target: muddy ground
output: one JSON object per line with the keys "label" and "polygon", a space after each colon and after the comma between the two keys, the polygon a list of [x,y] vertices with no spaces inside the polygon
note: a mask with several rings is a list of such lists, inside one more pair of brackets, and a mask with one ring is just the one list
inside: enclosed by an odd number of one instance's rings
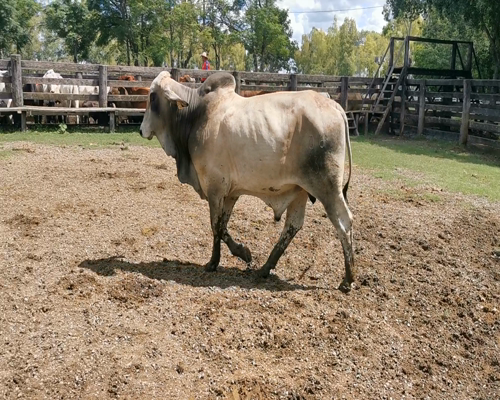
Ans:
{"label": "muddy ground", "polygon": [[207,206],[191,188],[176,181],[174,160],[167,158],[161,150],[137,147],[88,150],[77,147],[53,147],[24,143],[2,144],[14,154],[0,160],[0,398],[59,399],[422,399],[497,399],[500,393],[500,206],[480,199],[447,193],[433,186],[411,188],[398,181],[386,182],[356,168],[349,196],[355,219],[356,258],[359,275],[356,288],[346,295],[336,289],[343,276],[343,258],[340,244],[321,205],[308,203],[305,225],[282,258],[275,273],[266,281],[259,280],[253,270],[264,263],[284,224],[273,222],[272,212],[258,199],[243,198],[236,206],[230,225],[233,235],[251,248],[254,260],[250,266],[231,256],[224,244],[221,265],[216,273],[206,273],[201,266],[209,260],[212,243]]}

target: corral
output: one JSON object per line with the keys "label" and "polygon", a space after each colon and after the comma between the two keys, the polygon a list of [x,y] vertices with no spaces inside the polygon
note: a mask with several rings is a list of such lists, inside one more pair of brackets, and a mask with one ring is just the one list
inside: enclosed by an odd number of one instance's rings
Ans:
{"label": "corral", "polygon": [[[364,134],[369,133],[369,122],[375,122],[375,132],[380,133],[383,129],[402,136],[406,132],[439,136],[458,141],[462,144],[482,145],[500,149],[500,80],[472,79],[473,64],[476,59],[472,42],[440,40],[407,36],[403,38],[393,37],[379,65],[379,71],[386,59],[388,63],[385,77],[381,78],[378,70],[373,78],[298,74],[259,73],[232,71],[236,81],[236,92],[248,91],[267,92],[313,90],[324,93],[337,100],[348,113],[351,133],[359,135],[359,121],[364,121]],[[143,104],[148,98],[146,94],[132,95],[126,90],[146,89],[151,84],[151,80],[162,70],[169,70],[174,80],[179,80],[181,76],[188,75],[198,82],[184,82],[186,86],[197,87],[201,85],[200,80],[218,71],[212,71],[151,67],[112,66],[104,65],[44,62],[21,60],[20,55],[12,55],[10,60],[0,60],[0,68],[10,72],[5,76],[0,76],[0,84],[11,85],[10,93],[0,93],[0,99],[12,99],[11,108],[0,108],[0,116],[13,114],[21,130],[27,130],[29,116],[61,115],[88,116],[93,114],[100,125],[109,126],[109,131],[114,131],[117,123],[127,117],[139,117],[144,114]],[[410,42],[438,44],[452,47],[450,69],[427,69],[412,65],[410,58]],[[64,94],[25,92],[26,85],[45,85],[59,83],[70,85],[98,88],[97,93]],[[98,107],[71,108],[30,106],[25,102],[65,101],[72,100],[95,103]],[[43,78],[43,72],[50,68],[63,73],[63,80]],[[122,81],[123,74],[129,75],[137,81]],[[128,103],[137,107],[124,107]]]}
{"label": "corral", "polygon": [[251,270],[262,265],[281,230],[264,203],[245,197],[236,207],[229,229],[252,249],[254,260],[249,269],[224,248],[220,269],[215,273],[205,273],[202,266],[210,256],[211,236],[207,206],[190,187],[180,184],[175,176],[175,165],[154,142],[139,141],[138,135],[43,134],[29,133],[3,135],[0,145],[1,207],[0,220],[1,264],[0,287],[0,398],[260,399],[348,399],[417,398],[494,399],[500,391],[500,273],[500,256],[499,167],[498,159],[466,153],[457,148],[382,139],[375,141],[353,140],[354,173],[349,198],[355,221],[356,258],[359,275],[356,288],[347,295],[335,290],[343,271],[341,248],[321,206],[308,204],[305,226],[286,251],[274,275],[263,282]]}

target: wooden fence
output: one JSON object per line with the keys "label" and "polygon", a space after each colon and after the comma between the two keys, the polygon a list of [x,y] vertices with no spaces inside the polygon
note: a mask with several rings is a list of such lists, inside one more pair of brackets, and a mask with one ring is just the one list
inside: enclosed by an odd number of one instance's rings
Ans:
{"label": "wooden fence", "polygon": [[393,103],[389,125],[391,133],[402,135],[406,132],[414,132],[420,134],[427,134],[455,140],[464,145],[468,143],[488,146],[500,149],[500,80],[450,79],[427,79],[423,80],[407,79],[405,96],[402,91],[398,91],[399,101]]}
{"label": "wooden fence", "polygon": [[[27,119],[32,115],[73,115],[98,114],[99,125],[108,125],[114,131],[116,117],[123,115],[130,116],[143,115],[144,109],[117,108],[110,105],[116,102],[138,102],[147,100],[148,95],[108,95],[108,87],[149,87],[153,79],[163,70],[169,71],[174,79],[187,75],[195,79],[196,83],[184,83],[191,87],[200,87],[200,80],[219,71],[212,71],[147,67],[119,66],[47,62],[21,60],[20,56],[14,55],[9,59],[0,61],[0,69],[9,71],[8,76],[0,77],[0,83],[5,83],[9,90],[0,94],[0,99],[12,99],[12,109],[0,108],[0,114],[13,114],[22,130],[27,129]],[[393,102],[388,126],[391,132],[402,134],[405,130],[425,134],[436,134],[459,138],[461,143],[479,142],[498,147],[500,130],[500,81],[485,80],[437,79],[419,80],[407,79],[398,93],[399,101]],[[327,93],[341,104],[353,121],[368,113],[371,105],[380,94],[384,78],[343,77],[322,75],[264,73],[231,71],[236,81],[236,91],[259,90],[269,92],[311,90]],[[99,87],[98,94],[59,94],[22,91],[29,84],[58,84]],[[85,108],[38,107],[29,104],[35,101],[50,101],[78,100],[83,102],[90,101],[98,103],[98,108]],[[42,78],[49,68],[61,74],[63,79]],[[133,75],[137,81],[125,81],[117,79],[122,75]],[[377,104],[383,109],[388,101],[384,99]],[[365,123],[365,133],[368,127]]]}
{"label": "wooden fence", "polygon": [[[168,70],[174,79],[187,75],[195,79],[196,83],[185,83],[186,86],[197,88],[201,85],[201,79],[219,71],[213,71],[148,67],[118,66],[48,62],[21,60],[20,55],[13,55],[10,59],[0,60],[0,70],[8,70],[8,76],[0,77],[0,82],[7,84],[8,91],[0,94],[0,99],[12,99],[11,109],[0,108],[0,114],[15,114],[22,130],[27,129],[27,118],[31,115],[41,115],[102,114],[107,117],[99,121],[106,121],[114,130],[115,117],[119,115],[139,115],[145,111],[142,109],[125,109],[118,107],[110,107],[111,103],[122,102],[138,102],[147,100],[148,95],[110,95],[107,88],[120,87],[149,87],[153,79],[162,71]],[[262,73],[227,71],[234,75],[236,82],[236,92],[249,91],[264,91],[269,92],[311,90],[328,93],[330,97],[337,100],[347,111],[356,111],[360,109],[363,97],[373,78],[296,74]],[[99,87],[98,94],[60,94],[26,91],[28,84],[51,84]],[[76,100],[83,102],[97,102],[99,107],[89,108],[36,107],[32,102],[65,101]],[[42,78],[49,68],[61,74],[63,79]],[[117,79],[122,75],[133,75],[137,81],[126,81]],[[382,83],[382,77],[375,82]],[[371,100],[364,103],[371,104]]]}

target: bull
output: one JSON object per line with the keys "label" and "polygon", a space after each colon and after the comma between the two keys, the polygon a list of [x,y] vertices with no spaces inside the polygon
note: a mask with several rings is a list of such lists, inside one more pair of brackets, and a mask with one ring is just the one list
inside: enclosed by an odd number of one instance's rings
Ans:
{"label": "bull", "polygon": [[[213,74],[197,89],[191,89],[173,80],[168,72],[163,71],[152,81],[144,119],[140,128],[140,136],[150,139],[156,136],[166,154],[176,159],[177,175],[180,182],[190,184],[201,198],[208,201],[213,239],[212,255],[204,269],[214,272],[219,264],[221,240],[225,242],[232,254],[249,263],[252,257],[248,247],[235,241],[228,232],[227,225],[236,202],[241,195],[250,195],[260,198],[273,209],[275,221],[279,221],[283,213],[287,211],[283,230],[267,261],[258,271],[260,276],[267,277],[303,224],[307,199],[319,200],[323,205],[329,218],[335,227],[343,247],[345,274],[339,289],[349,291],[355,276],[353,249],[353,216],[347,205],[347,191],[351,175],[351,151],[347,118],[340,105],[313,91],[283,92],[248,98],[235,94],[235,81],[233,75],[222,72]],[[343,186],[345,151],[349,159],[349,172],[347,182]]]}

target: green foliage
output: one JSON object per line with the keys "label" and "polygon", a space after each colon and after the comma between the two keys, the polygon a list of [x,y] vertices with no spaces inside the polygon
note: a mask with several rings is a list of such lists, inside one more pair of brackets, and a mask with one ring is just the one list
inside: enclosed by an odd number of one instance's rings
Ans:
{"label": "green foliage", "polygon": [[500,15],[500,1],[495,0],[387,0],[386,7],[386,18],[389,19],[393,16],[397,18],[404,17],[411,19],[425,12],[429,12],[431,15],[435,12],[439,12],[442,19],[447,19],[450,25],[457,25],[448,30],[448,34],[456,28],[459,32],[453,32],[457,34],[463,33],[464,27],[468,29],[471,37],[479,38],[480,42],[482,41],[479,35],[480,32],[488,38],[489,49],[492,59],[492,68],[488,64],[487,77],[491,77],[498,78],[500,74],[500,25],[498,22],[498,15]]}
{"label": "green foliage", "polygon": [[329,28],[327,33],[314,28],[310,33],[302,36],[302,47],[294,53],[298,71],[309,74],[325,74],[343,76],[358,74],[366,74],[372,77],[378,68],[374,57],[382,57],[389,43],[387,38],[375,32],[358,31],[354,20],[346,18],[340,27],[337,18],[334,18],[333,25]]}
{"label": "green foliage", "polygon": [[290,70],[289,61],[293,55],[296,48],[296,44],[290,40],[292,34],[291,23],[288,17],[287,11],[276,7],[276,0],[264,0],[266,1],[253,0],[247,8],[244,19],[246,28],[242,35],[243,43],[251,58],[254,71],[262,71],[275,72],[281,69]]}
{"label": "green foliage", "polygon": [[63,39],[68,53],[73,55],[73,62],[77,63],[80,58],[87,58],[92,44],[96,37],[97,33],[95,26],[97,14],[89,12],[85,2],[70,0],[54,0],[45,9],[47,27]]}
{"label": "green foliage", "polygon": [[35,0],[1,0],[0,5],[0,58],[8,56],[10,52],[15,52],[23,54],[23,49],[30,43],[33,31],[33,18],[41,8]]}

